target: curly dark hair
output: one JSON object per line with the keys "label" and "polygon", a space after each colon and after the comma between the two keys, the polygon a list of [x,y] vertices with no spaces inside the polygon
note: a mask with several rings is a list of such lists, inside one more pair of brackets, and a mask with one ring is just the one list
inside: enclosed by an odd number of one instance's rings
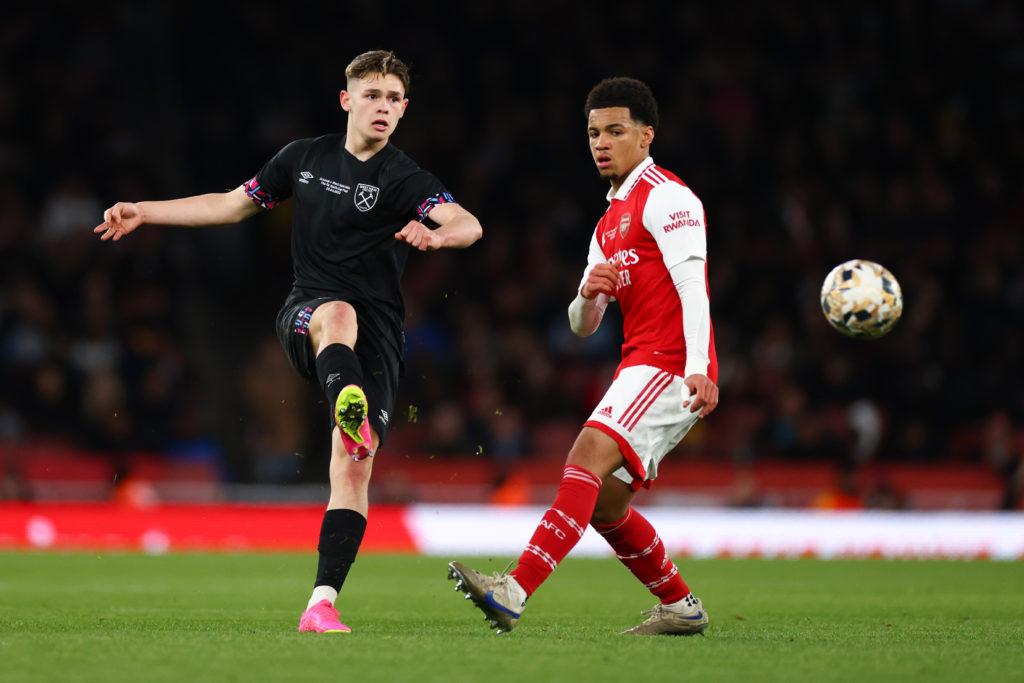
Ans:
{"label": "curly dark hair", "polygon": [[614,77],[604,79],[591,89],[586,99],[584,115],[588,117],[592,110],[613,107],[628,107],[632,119],[644,125],[649,125],[656,129],[658,125],[658,107],[652,92],[646,84],[639,80],[627,77]]}

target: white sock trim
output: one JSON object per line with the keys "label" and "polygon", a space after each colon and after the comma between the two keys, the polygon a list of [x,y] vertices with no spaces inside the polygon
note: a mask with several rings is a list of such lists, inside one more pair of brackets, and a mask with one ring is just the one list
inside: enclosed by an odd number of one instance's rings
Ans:
{"label": "white sock trim", "polygon": [[663,608],[678,614],[696,614],[699,610],[697,599],[690,593],[681,600],[673,603],[662,603]]}
{"label": "white sock trim", "polygon": [[313,589],[312,595],[307,605],[307,609],[324,599],[328,600],[333,606],[338,596],[338,591],[329,586],[318,586]]}
{"label": "white sock trim", "polygon": [[525,591],[514,577],[508,575],[507,579],[510,590],[510,594],[515,602],[515,607],[521,610],[525,607],[525,603],[528,597]]}

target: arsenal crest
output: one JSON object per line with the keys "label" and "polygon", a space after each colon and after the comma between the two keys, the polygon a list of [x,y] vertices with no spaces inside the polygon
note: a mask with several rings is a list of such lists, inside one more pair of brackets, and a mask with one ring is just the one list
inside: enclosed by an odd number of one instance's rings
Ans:
{"label": "arsenal crest", "polygon": [[353,195],[354,204],[359,211],[364,212],[368,211],[374,207],[380,192],[379,188],[375,186],[360,183],[357,186]]}
{"label": "arsenal crest", "polygon": [[621,217],[619,228],[620,237],[625,238],[629,230],[630,225],[631,221],[631,216],[628,212]]}

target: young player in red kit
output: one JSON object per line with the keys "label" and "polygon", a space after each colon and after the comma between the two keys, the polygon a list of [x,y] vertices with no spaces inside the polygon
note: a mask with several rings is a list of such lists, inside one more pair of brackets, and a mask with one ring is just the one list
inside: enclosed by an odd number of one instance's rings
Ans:
{"label": "young player in red kit", "polygon": [[587,269],[568,314],[573,332],[583,337],[597,330],[608,302],[618,300],[624,321],[623,357],[611,386],[582,429],[567,458],[558,492],[511,573],[488,576],[451,561],[448,576],[457,580],[456,590],[465,591],[500,633],[514,628],[528,599],[574,547],[589,524],[609,542],[619,559],[659,599],[648,619],[625,634],[703,634],[709,619],[700,600],[693,596],[651,524],[629,504],[639,487],[649,487],[665,454],[677,445],[696,421],[710,414],[718,404],[717,363],[710,318],[706,268],[705,217],[701,202],[676,176],[654,164],[648,153],[658,123],[657,105],[648,86],[633,78],[615,78],[603,80],[589,92],[585,108],[591,152],[600,175],[610,181],[609,207],[592,236]]}

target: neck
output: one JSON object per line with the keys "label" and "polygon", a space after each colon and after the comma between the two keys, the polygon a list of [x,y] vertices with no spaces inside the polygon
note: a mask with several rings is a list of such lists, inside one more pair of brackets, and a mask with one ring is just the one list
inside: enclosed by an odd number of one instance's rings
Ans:
{"label": "neck", "polygon": [[388,138],[381,140],[368,138],[350,129],[348,129],[344,149],[361,161],[365,161],[383,149],[389,142]]}
{"label": "neck", "polygon": [[618,192],[620,188],[632,172],[642,163],[646,160],[646,156],[636,163],[620,176],[615,177],[610,179],[610,183],[612,192],[614,194]]}

